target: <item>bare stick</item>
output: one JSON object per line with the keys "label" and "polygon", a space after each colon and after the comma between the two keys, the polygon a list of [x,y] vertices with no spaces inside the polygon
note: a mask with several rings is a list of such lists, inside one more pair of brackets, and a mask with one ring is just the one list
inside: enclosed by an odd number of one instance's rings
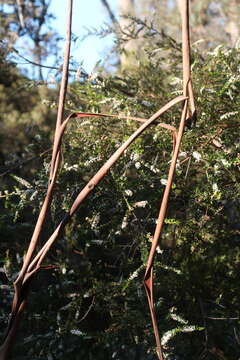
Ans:
{"label": "bare stick", "polygon": [[[52,198],[52,194],[56,178],[59,160],[59,152],[56,157],[52,159],[49,184],[46,196],[37,221],[22,268],[17,279],[14,283],[14,288],[15,292],[12,306],[12,310],[10,319],[4,343],[0,349],[0,360],[4,360],[7,359],[11,346],[14,342],[16,336],[16,332],[19,321],[19,317],[25,306],[28,289],[28,284],[25,283],[25,287],[22,286],[25,275],[38,241],[47,213]],[[54,143],[58,137],[58,132],[62,122],[64,107],[68,78],[68,71],[70,51],[71,37],[72,7],[73,0],[68,0],[68,12],[66,44],[64,57],[63,74],[60,88],[58,112],[57,117]]]}
{"label": "bare stick", "polygon": [[167,183],[165,188],[163,197],[158,218],[153,240],[147,263],[144,279],[144,284],[148,299],[149,305],[153,326],[156,341],[157,349],[157,353],[160,360],[164,359],[162,354],[161,343],[157,325],[157,321],[155,312],[154,308],[153,289],[153,270],[154,258],[156,250],[162,230],[164,223],[166,213],[172,184],[176,166],[177,159],[179,151],[185,123],[188,103],[186,99],[182,113],[176,144],[170,166]]}
{"label": "bare stick", "polygon": [[[64,57],[63,70],[62,78],[61,82],[59,98],[58,107],[56,126],[54,141],[54,146],[55,144],[57,136],[58,138],[58,133],[63,119],[64,107],[68,81],[68,71],[70,54],[71,42],[71,36],[72,14],[72,1],[74,0],[69,0],[68,11],[68,18],[67,16],[68,21],[67,26],[66,41]],[[52,160],[50,174],[50,183],[52,180],[52,178],[55,166],[55,162],[57,162],[57,166],[58,166],[59,156],[55,156],[57,157],[52,157]]]}
{"label": "bare stick", "polygon": [[[57,159],[60,157],[56,155],[55,157],[52,157],[49,186],[48,187],[47,193],[35,227],[33,235],[27,252],[23,266],[18,278],[15,283],[17,284],[22,278],[31,259],[33,253],[36,247],[46,216],[51,201],[53,189],[55,183],[57,171],[58,163]],[[64,104],[66,93],[68,73],[69,58],[70,54],[71,34],[72,3],[73,0],[69,0],[68,5],[68,19],[67,28],[66,45],[64,57],[63,74],[60,90],[59,97],[59,102],[55,133],[54,142],[53,149],[55,144],[58,137],[59,129],[62,121],[64,108]]]}
{"label": "bare stick", "polygon": [[[148,300],[156,343],[156,349],[159,360],[164,360],[164,358],[161,346],[161,342],[158,329],[156,315],[154,307],[153,288],[153,269],[155,252],[159,242],[163,227],[173,180],[179,151],[184,130],[186,120],[188,116],[188,99],[186,99],[183,106],[182,113],[177,136],[176,145],[172,157],[171,164],[169,170],[167,183],[164,192],[153,240],[148,259],[144,279],[144,284]],[[195,111],[192,88],[190,85],[191,81],[190,74],[190,52],[189,29],[189,0],[182,0],[181,4],[182,6],[181,10],[182,22],[182,45],[183,67],[183,93],[186,97],[189,93],[189,99],[191,107],[193,106],[192,111]]]}
{"label": "bare stick", "polygon": [[196,107],[195,109],[193,90],[191,77],[190,58],[190,41],[189,18],[189,0],[182,0],[181,3],[181,12],[180,10],[182,21],[182,50],[183,72],[183,88],[184,94],[185,96],[189,96],[189,102],[191,111],[191,115],[190,116],[188,111],[188,117],[192,117],[196,116]]}

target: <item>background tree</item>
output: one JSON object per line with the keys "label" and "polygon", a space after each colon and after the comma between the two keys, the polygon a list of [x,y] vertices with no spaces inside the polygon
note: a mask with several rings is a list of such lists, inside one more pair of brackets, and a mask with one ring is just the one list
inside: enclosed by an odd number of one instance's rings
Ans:
{"label": "background tree", "polygon": [[[51,0],[30,0],[24,1],[20,0],[16,1],[9,1],[1,0],[1,9],[0,16],[3,22],[2,31],[3,31],[2,36],[7,43],[10,50],[12,45],[14,45],[19,38],[23,37],[28,40],[28,47],[23,49],[23,55],[28,54],[30,49],[30,58],[41,66],[43,62],[51,53],[51,56],[56,57],[58,53],[58,48],[57,44],[59,40],[59,37],[56,31],[51,27],[51,21],[54,17],[52,13],[49,11]],[[42,66],[37,67],[37,72],[34,77],[38,77],[38,79],[43,80]]]}
{"label": "background tree", "polygon": [[[153,23],[155,28],[152,32],[156,31],[166,34],[180,42],[180,22],[179,9],[181,6],[181,0],[177,1],[164,0],[160,2],[155,0],[140,1],[136,2],[132,0],[119,1],[120,24],[123,31],[118,32],[118,36],[124,44],[122,48],[123,55],[121,57],[122,66],[126,68],[132,62],[131,58],[131,54],[136,54],[136,58],[144,57],[144,51],[140,51],[146,47],[149,38],[146,34],[146,28],[142,27],[142,22],[148,23],[149,27],[149,32]],[[200,50],[204,51],[223,42],[228,44],[234,47],[239,37],[239,24],[238,19],[240,15],[240,6],[236,0],[230,1],[221,0],[217,1],[208,0],[200,1],[191,0],[191,23],[192,31],[191,38],[193,42],[201,40],[198,45]],[[133,18],[135,18],[135,22],[132,22]]]}
{"label": "background tree", "polygon": [[[1,114],[0,118],[1,153],[2,155],[1,164],[7,164],[10,168],[19,161],[26,160],[24,157],[31,157],[46,149],[46,142],[41,146],[36,136],[40,137],[50,129],[51,125],[51,115],[46,103],[55,96],[54,90],[50,91],[47,86],[35,80],[43,80],[42,67],[42,63],[50,54],[54,57],[58,52],[57,43],[59,38],[56,31],[51,28],[51,20],[53,16],[49,11],[50,1],[41,0],[23,1],[9,1],[1,0],[0,17],[1,22],[0,45],[1,78],[0,83],[0,102]],[[30,79],[22,75],[16,66],[19,62],[26,61],[26,57],[29,58],[29,66],[32,60],[40,65],[34,68],[34,78]],[[28,47],[19,51],[19,39],[23,38],[27,40]],[[27,53],[31,48],[30,55]],[[21,97],[18,96],[21,91]]]}

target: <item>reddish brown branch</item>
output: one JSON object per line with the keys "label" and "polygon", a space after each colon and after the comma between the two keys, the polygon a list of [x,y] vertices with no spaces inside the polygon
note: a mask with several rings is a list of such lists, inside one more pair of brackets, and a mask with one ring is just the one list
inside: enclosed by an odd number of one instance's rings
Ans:
{"label": "reddish brown branch", "polygon": [[189,96],[189,100],[190,110],[187,115],[188,118],[193,118],[194,121],[196,121],[196,110],[194,101],[194,97],[191,77],[190,58],[190,41],[189,18],[189,0],[182,0],[181,4],[182,8],[181,7],[182,27],[182,48],[183,70],[183,87],[184,95]]}
{"label": "reddish brown branch", "polygon": [[[56,158],[52,158],[49,184],[46,197],[39,215],[29,247],[21,270],[18,277],[14,283],[14,289],[15,291],[10,319],[4,343],[0,349],[0,360],[6,360],[12,345],[14,343],[20,316],[25,306],[28,292],[30,278],[28,272],[28,267],[32,259],[33,254],[36,248],[38,241],[47,213],[51,200],[57,173],[59,158],[59,153],[57,153]],[[66,39],[66,45],[64,57],[63,74],[60,88],[58,112],[56,126],[54,141],[54,146],[57,139],[63,116],[65,98],[68,79],[68,69],[70,52],[71,38],[72,5],[72,0],[68,0],[67,34]]]}
{"label": "reddish brown branch", "polygon": [[[163,360],[164,358],[158,329],[156,316],[154,308],[153,285],[153,272],[154,258],[155,254],[163,228],[164,222],[169,200],[170,193],[174,176],[179,151],[186,121],[190,113],[188,109],[188,101],[186,98],[183,108],[176,141],[176,145],[172,157],[171,164],[169,170],[167,183],[164,192],[153,240],[148,259],[144,279],[144,284],[148,300],[156,343],[156,348],[159,360]],[[189,13],[189,0],[182,0],[181,17],[182,15],[182,45],[183,67],[183,94],[187,97],[189,94],[189,99],[191,112],[191,116],[195,115],[195,110],[192,87],[190,72],[190,58]]]}

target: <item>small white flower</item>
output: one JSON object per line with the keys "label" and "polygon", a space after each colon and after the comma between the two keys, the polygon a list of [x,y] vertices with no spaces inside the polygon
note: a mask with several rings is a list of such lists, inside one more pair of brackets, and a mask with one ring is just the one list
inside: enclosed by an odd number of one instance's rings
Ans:
{"label": "small white flower", "polygon": [[96,229],[98,227],[100,220],[100,215],[98,212],[97,214],[93,216],[91,224],[91,229]]}
{"label": "small white flower", "polygon": [[222,164],[227,167],[231,164],[225,159],[221,159]]}
{"label": "small white flower", "polygon": [[136,169],[139,169],[141,167],[141,163],[140,162],[136,162],[135,165]]}
{"label": "small white flower", "polygon": [[178,322],[186,325],[188,324],[187,320],[183,319],[182,317],[178,315],[174,312],[172,312],[177,310],[174,308],[173,308],[169,311],[171,312],[170,317],[174,320]]}
{"label": "small white flower", "polygon": [[80,125],[81,126],[87,125],[91,124],[90,121],[86,120],[88,121],[81,122]]}
{"label": "small white flower", "polygon": [[182,332],[192,332],[198,329],[197,328],[195,325],[189,325],[191,326],[186,326],[181,329]]}
{"label": "small white flower", "polygon": [[98,157],[91,157],[83,164],[86,166],[91,166],[91,164],[100,160],[100,156],[96,156]]}
{"label": "small white flower", "polygon": [[121,229],[125,229],[127,226],[128,224],[127,217],[126,215],[123,219],[121,226]]}
{"label": "small white flower", "polygon": [[157,168],[153,166],[155,165],[152,165],[150,168],[150,170],[154,172],[155,174],[160,172],[161,171]]}
{"label": "small white flower", "polygon": [[36,191],[33,192],[30,198],[30,201],[33,201],[36,197],[38,193],[37,189]]}
{"label": "small white flower", "polygon": [[70,331],[71,333],[71,334],[80,336],[81,335],[83,334],[80,330],[74,329]]}
{"label": "small white flower", "polygon": [[134,205],[134,207],[144,207],[142,208],[146,207],[147,203],[148,205],[148,201],[138,201],[140,202],[136,202]]}
{"label": "small white flower", "polygon": [[131,160],[135,161],[139,160],[140,156],[140,154],[136,153],[132,153],[130,157]]}
{"label": "small white flower", "polygon": [[70,164],[66,163],[64,165],[64,169],[68,171],[72,170],[77,171],[79,166],[77,165],[79,164],[68,165]]}
{"label": "small white flower", "polygon": [[138,271],[137,270],[135,271],[130,275],[129,279],[130,281],[137,277],[138,275]]}
{"label": "small white flower", "polygon": [[[79,310],[77,310],[75,314],[75,319],[77,320],[78,319],[80,314]],[[71,303],[70,302],[70,304],[71,304]]]}
{"label": "small white flower", "polygon": [[152,103],[148,101],[143,100],[142,103],[144,105],[148,107],[152,106]]}
{"label": "small white flower", "polygon": [[176,165],[176,169],[179,169],[181,166],[181,164],[179,160],[177,159]]}
{"label": "small white flower", "polygon": [[160,181],[162,185],[167,185],[167,179],[162,178]]}
{"label": "small white flower", "polygon": [[157,246],[156,251],[158,254],[162,254],[163,252],[162,248],[161,250],[159,246]]}
{"label": "small white flower", "polygon": [[195,150],[192,154],[192,155],[196,160],[197,162],[201,160],[201,154],[196,151]]}
{"label": "small white flower", "polygon": [[187,155],[187,153],[185,152],[180,152],[178,156],[181,157],[186,157]]}
{"label": "small white flower", "polygon": [[221,148],[222,147],[222,143],[218,140],[217,139],[213,139],[212,142],[217,148]]}
{"label": "small white flower", "polygon": [[212,188],[215,194],[218,190],[218,185],[215,183],[213,183]]}
{"label": "small white flower", "polygon": [[173,331],[168,331],[162,336],[161,343],[163,345],[167,344],[167,342],[175,335],[171,332]]}
{"label": "small white flower", "polygon": [[134,194],[133,193],[130,189],[126,189],[128,190],[125,190],[125,194],[130,197]]}
{"label": "small white flower", "polygon": [[219,169],[219,165],[217,164],[215,164],[214,167],[214,172],[215,174],[219,174],[220,173]]}

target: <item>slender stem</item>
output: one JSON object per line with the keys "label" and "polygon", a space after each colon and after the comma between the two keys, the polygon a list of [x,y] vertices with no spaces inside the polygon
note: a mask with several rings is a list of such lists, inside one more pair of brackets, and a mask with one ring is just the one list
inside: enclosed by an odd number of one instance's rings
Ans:
{"label": "slender stem", "polygon": [[[154,308],[153,287],[153,269],[155,252],[161,235],[168,205],[170,193],[175,172],[178,155],[184,131],[185,123],[188,116],[188,98],[184,103],[175,146],[169,170],[167,183],[164,192],[161,204],[158,218],[153,240],[148,259],[144,279],[144,284],[148,300],[155,338],[156,341],[157,353],[159,360],[164,360],[164,358],[161,346],[161,342],[158,329],[156,315]],[[192,114],[195,113],[193,94],[190,73],[190,46],[189,23],[189,0],[182,0],[180,9],[182,20],[182,48],[183,70],[183,95],[187,97],[189,93],[189,98]]]}
{"label": "slender stem", "polygon": [[[68,5],[67,27],[66,36],[66,40],[64,57],[63,70],[59,96],[58,109],[57,117],[55,134],[54,141],[54,146],[56,141],[56,140],[61,124],[63,120],[64,106],[67,88],[68,82],[68,72],[70,55],[71,43],[71,36],[72,16],[72,12],[73,0],[69,0]],[[50,175],[50,181],[53,174],[55,165],[56,161],[58,166],[57,156],[56,158],[53,157],[52,159]]]}
{"label": "slender stem", "polygon": [[[58,166],[60,156],[57,154],[52,160],[50,175],[51,181],[49,184],[46,196],[38,218],[32,237],[25,259],[24,263],[16,283],[23,279],[24,275],[31,260],[31,258],[36,247],[47,213],[52,198],[52,194],[55,182],[56,176],[56,169]],[[55,132],[53,150],[57,139],[59,130],[63,117],[64,107],[64,103],[66,95],[69,62],[71,41],[72,5],[73,0],[68,0],[68,16],[66,36],[66,44],[64,56],[63,74],[60,88],[58,112],[57,116]],[[54,172],[55,174],[53,179]]]}
{"label": "slender stem", "polygon": [[[7,360],[10,349],[16,338],[16,334],[21,314],[25,306],[28,293],[29,283],[25,286],[22,285],[34,252],[35,251],[40,234],[47,215],[48,209],[51,202],[54,186],[56,179],[60,153],[58,152],[52,160],[50,175],[50,179],[47,193],[36,224],[24,261],[22,268],[17,279],[14,283],[15,294],[12,304],[12,311],[4,343],[0,349],[0,360]],[[64,105],[68,80],[68,70],[70,53],[71,39],[72,8],[73,0],[68,0],[68,4],[66,46],[64,55],[63,74],[60,88],[59,99],[59,103],[54,141],[54,146],[58,137],[58,133],[63,119]]]}
{"label": "slender stem", "polygon": [[182,0],[182,12],[181,10],[182,18],[182,51],[183,71],[183,91],[185,96],[187,96],[188,90],[188,85],[190,78],[190,45],[189,24],[189,0]]}
{"label": "slender stem", "polygon": [[[189,96],[189,102],[191,110],[191,116],[195,116],[196,111],[194,101],[194,97],[192,84],[191,77],[191,66],[190,62],[191,58],[190,49],[190,36],[189,13],[189,0],[182,0],[181,2],[181,6],[182,28],[182,50],[183,72],[183,91],[185,96]],[[189,114],[188,112],[188,116],[189,118]]]}
{"label": "slender stem", "polygon": [[184,130],[185,121],[187,112],[188,101],[186,99],[183,109],[179,128],[175,147],[170,166],[167,183],[164,192],[163,198],[161,203],[160,210],[155,231],[153,240],[148,259],[145,273],[144,280],[145,289],[147,294],[149,305],[156,342],[157,348],[157,353],[160,360],[164,359],[161,347],[161,343],[157,325],[157,322],[154,308],[153,289],[153,270],[154,258],[156,250],[162,231],[165,217],[169,200],[169,197],[174,176],[176,165],[178,155],[183,134]]}

